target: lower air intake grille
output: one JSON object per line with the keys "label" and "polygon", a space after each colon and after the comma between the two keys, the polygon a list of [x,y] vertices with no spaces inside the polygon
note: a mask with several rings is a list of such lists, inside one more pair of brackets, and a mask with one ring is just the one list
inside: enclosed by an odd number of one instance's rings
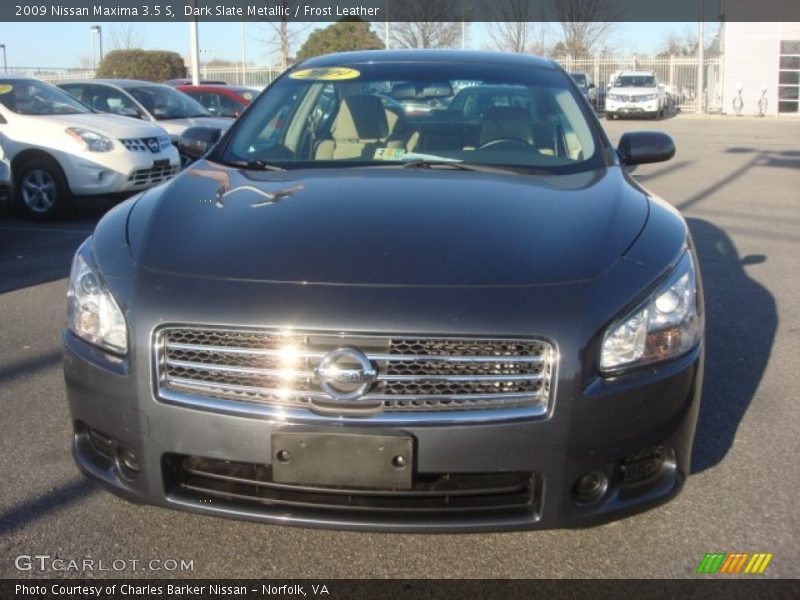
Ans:
{"label": "lower air intake grille", "polygon": [[172,178],[178,171],[178,165],[165,165],[144,169],[136,170],[128,176],[128,182],[132,183],[136,186],[154,186],[164,182]]}
{"label": "lower air intake grille", "polygon": [[345,513],[403,518],[440,518],[447,516],[462,518],[470,516],[529,515],[534,513],[534,473],[450,474],[417,474],[411,490],[375,490],[280,484],[272,481],[271,467],[267,465],[224,461],[190,456],[166,455],[164,459],[165,482],[168,495],[203,503],[227,502],[233,504],[258,505],[292,513]]}

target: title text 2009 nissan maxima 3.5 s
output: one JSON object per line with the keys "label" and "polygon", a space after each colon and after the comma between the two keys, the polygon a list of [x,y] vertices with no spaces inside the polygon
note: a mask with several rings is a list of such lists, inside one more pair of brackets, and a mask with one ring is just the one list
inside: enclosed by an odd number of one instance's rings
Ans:
{"label": "title text 2009 nissan maxima 3.5 s", "polygon": [[453,51],[383,51],[329,55],[299,64],[280,77],[223,136],[207,127],[188,130],[181,141],[185,151],[204,156],[174,180],[130,199],[107,214],[75,255],[68,294],[65,375],[74,431],[74,454],[80,469],[132,501],[268,522],[360,529],[464,531],[583,526],[616,518],[662,503],[677,494],[688,475],[702,380],[704,315],[701,283],[690,233],[678,212],[639,186],[626,172],[627,166],[669,159],[675,151],[671,138],[656,132],[626,133],[614,149],[577,86],[555,63],[531,57]]}

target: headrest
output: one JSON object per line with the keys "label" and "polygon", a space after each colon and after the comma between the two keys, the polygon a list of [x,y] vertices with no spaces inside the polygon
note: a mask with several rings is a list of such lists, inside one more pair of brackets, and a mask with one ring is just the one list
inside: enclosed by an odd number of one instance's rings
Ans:
{"label": "headrest", "polygon": [[402,99],[413,99],[417,96],[415,83],[411,82],[399,83],[394,85],[391,93],[392,97],[399,100]]}
{"label": "headrest", "polygon": [[345,98],[340,107],[339,112],[331,129],[331,133],[334,140],[376,140],[386,137],[389,131],[387,117],[382,103],[378,97],[369,95],[357,95]]}

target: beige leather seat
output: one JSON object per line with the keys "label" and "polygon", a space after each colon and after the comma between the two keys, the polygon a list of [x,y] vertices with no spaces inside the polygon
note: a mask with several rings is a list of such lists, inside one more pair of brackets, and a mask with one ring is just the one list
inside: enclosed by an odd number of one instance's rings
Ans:
{"label": "beige leather seat", "polygon": [[368,95],[356,95],[344,98],[331,127],[331,138],[318,143],[315,152],[315,159],[322,160],[358,158],[373,158],[375,149],[384,145],[390,130],[385,110],[379,98]]}

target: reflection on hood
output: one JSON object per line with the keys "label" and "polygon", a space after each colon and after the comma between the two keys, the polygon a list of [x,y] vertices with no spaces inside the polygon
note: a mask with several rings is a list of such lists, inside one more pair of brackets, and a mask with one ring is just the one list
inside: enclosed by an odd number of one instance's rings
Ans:
{"label": "reflection on hood", "polygon": [[215,195],[214,206],[221,209],[225,207],[224,203],[226,199],[240,192],[251,192],[264,199],[254,203],[249,206],[256,208],[273,205],[280,201],[290,197],[295,193],[304,189],[304,185],[298,185],[273,191],[267,191],[252,185],[242,185],[231,188],[230,178],[227,172],[219,170],[196,169],[189,170],[190,175],[205,177],[215,180],[219,185]]}

